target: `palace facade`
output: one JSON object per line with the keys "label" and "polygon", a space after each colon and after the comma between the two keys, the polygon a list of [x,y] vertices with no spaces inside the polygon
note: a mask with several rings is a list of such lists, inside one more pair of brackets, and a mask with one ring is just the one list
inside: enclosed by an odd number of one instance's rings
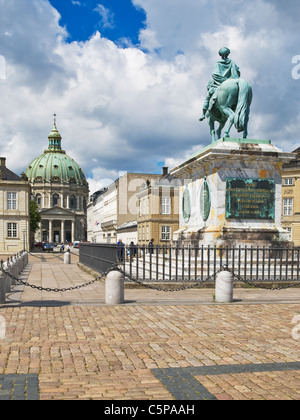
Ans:
{"label": "palace facade", "polygon": [[300,147],[293,152],[298,154],[298,158],[288,163],[283,166],[282,179],[282,227],[289,232],[289,239],[293,242],[295,246],[300,247]]}
{"label": "palace facade", "polygon": [[6,158],[1,156],[0,161],[0,253],[10,254],[14,254],[20,251],[25,250],[29,251],[30,231],[30,197],[31,189],[30,185],[22,173],[21,178],[6,167]]}

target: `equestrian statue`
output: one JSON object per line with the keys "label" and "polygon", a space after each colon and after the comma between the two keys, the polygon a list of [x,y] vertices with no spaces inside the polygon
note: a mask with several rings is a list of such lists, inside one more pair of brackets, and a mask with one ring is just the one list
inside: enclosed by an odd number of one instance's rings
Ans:
{"label": "equestrian statue", "polygon": [[[233,124],[238,132],[243,132],[243,138],[247,138],[248,130],[247,132],[250,110],[250,106],[252,102],[252,89],[248,82],[240,78],[240,71],[238,67],[232,60],[228,58],[230,51],[226,46],[219,51],[221,58],[216,64],[207,88],[208,92],[203,107],[203,114],[199,121],[203,121],[207,116],[213,142],[221,138],[222,129],[225,127],[225,136],[228,137]],[[219,128],[215,132],[215,122],[219,122]]]}

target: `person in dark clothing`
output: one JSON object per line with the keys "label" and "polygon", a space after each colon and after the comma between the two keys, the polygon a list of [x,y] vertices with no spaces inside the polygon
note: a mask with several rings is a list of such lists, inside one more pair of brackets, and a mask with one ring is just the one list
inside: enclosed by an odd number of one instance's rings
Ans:
{"label": "person in dark clothing", "polygon": [[154,239],[152,238],[148,245],[148,248],[149,254],[153,254],[154,252]]}
{"label": "person in dark clothing", "polygon": [[121,262],[125,261],[124,260],[124,245],[121,239],[120,239],[117,244],[118,246],[118,252],[117,250],[118,256],[118,260]]}
{"label": "person in dark clothing", "polygon": [[130,252],[130,255],[132,258],[136,256],[137,250],[136,246],[133,241],[130,244],[129,248]]}

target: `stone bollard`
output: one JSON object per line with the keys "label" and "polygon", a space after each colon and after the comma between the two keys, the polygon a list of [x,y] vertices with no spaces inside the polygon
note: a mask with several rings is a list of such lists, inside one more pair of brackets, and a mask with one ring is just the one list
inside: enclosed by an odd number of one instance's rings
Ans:
{"label": "stone bollard", "polygon": [[23,270],[23,265],[21,259],[21,258],[18,253],[15,257],[15,263],[17,268],[17,272],[18,276],[20,275]]}
{"label": "stone bollard", "polygon": [[15,258],[14,257],[10,259],[10,264],[9,273],[15,278],[11,278],[11,282],[13,286],[14,285],[17,283],[15,279],[16,278],[18,278],[18,270],[17,266],[15,262]]}
{"label": "stone bollard", "polygon": [[6,293],[10,293],[11,291],[11,278],[7,275],[3,276],[5,277],[5,283]]}
{"label": "stone bollard", "polygon": [[221,271],[217,276],[216,280],[215,293],[215,301],[221,303],[228,303],[233,302],[233,283],[234,279],[233,274],[228,271]]}
{"label": "stone bollard", "polygon": [[[9,275],[4,275],[6,274],[2,273],[4,276],[5,281],[5,285],[6,293],[10,293],[11,291],[11,277],[10,279]],[[8,272],[8,268],[7,263],[3,263],[3,268],[5,272]]]}
{"label": "stone bollard", "polygon": [[1,271],[0,274],[0,304],[2,304],[6,302],[6,283],[4,274]]}
{"label": "stone bollard", "polygon": [[107,275],[106,280],[105,286],[106,304],[109,305],[116,305],[124,303],[124,275],[121,273],[117,271],[112,271]]}
{"label": "stone bollard", "polygon": [[67,250],[64,254],[64,264],[71,264],[71,257],[70,250]]}
{"label": "stone bollard", "polygon": [[25,250],[23,256],[24,260],[23,262],[24,268],[27,266],[28,262],[28,252],[26,251]]}
{"label": "stone bollard", "polygon": [[24,270],[25,266],[25,262],[24,253],[21,253],[20,256],[20,260],[21,272]]}

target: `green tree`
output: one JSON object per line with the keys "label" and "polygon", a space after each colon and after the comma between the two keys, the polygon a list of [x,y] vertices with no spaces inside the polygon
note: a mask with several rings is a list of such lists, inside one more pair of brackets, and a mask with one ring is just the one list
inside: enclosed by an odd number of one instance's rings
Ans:
{"label": "green tree", "polygon": [[31,200],[30,203],[30,228],[31,232],[35,233],[39,228],[39,224],[41,221],[41,217],[39,211],[38,206],[35,200]]}

